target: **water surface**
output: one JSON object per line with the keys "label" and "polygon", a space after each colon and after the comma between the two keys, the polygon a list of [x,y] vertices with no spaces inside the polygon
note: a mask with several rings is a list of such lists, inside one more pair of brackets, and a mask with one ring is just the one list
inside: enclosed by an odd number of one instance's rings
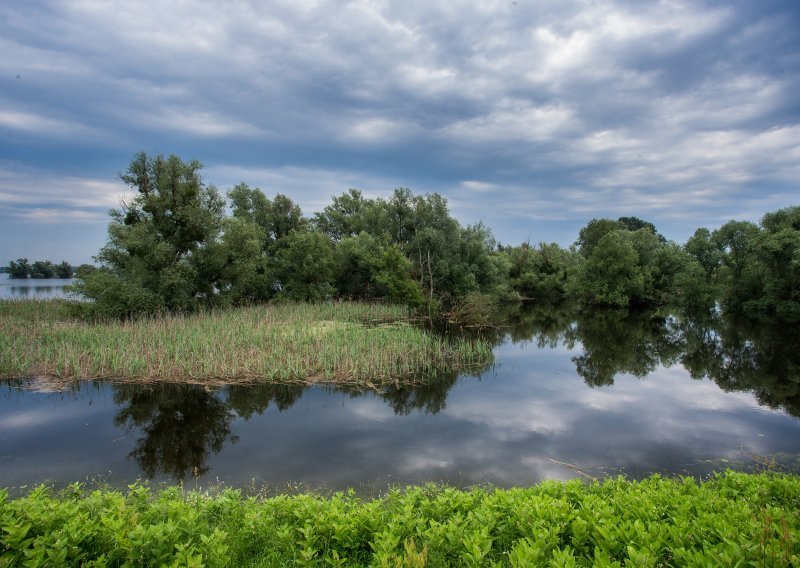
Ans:
{"label": "water surface", "polygon": [[45,481],[61,484],[93,478],[122,486],[138,478],[203,485],[220,481],[230,485],[342,489],[351,486],[364,493],[382,491],[387,485],[440,481],[462,486],[480,483],[508,486],[530,484],[544,479],[623,474],[638,477],[653,473],[702,475],[730,466],[746,469],[760,468],[768,456],[779,467],[796,468],[800,447],[800,362],[797,334],[777,325],[745,325],[715,317],[696,320],[654,313],[632,315],[613,312],[583,316],[548,309],[517,314],[506,328],[490,337],[497,343],[495,364],[477,375],[440,375],[421,387],[362,392],[324,387],[244,386],[214,390],[185,385],[145,387],[97,382],[78,383],[66,392],[42,392],[42,383],[21,380],[0,386],[0,485],[17,487]]}
{"label": "water surface", "polygon": [[63,298],[67,297],[67,287],[73,285],[74,279],[60,279],[56,278],[48,279],[11,279],[5,272],[0,275],[0,299],[44,299]]}

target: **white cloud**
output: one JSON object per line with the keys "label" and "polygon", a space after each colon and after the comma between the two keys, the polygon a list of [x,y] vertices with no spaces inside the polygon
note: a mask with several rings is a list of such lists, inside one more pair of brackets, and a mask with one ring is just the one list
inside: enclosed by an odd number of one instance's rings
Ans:
{"label": "white cloud", "polygon": [[360,189],[367,198],[388,197],[394,188],[402,186],[400,180],[394,181],[390,179],[367,175],[357,171],[320,168],[308,168],[292,166],[269,168],[246,167],[229,164],[215,164],[206,168],[204,177],[207,182],[215,184],[223,193],[238,183],[244,182],[253,187],[259,187],[269,198],[279,193],[289,196],[300,205],[306,215],[320,211],[329,204],[332,196],[340,195],[350,188]]}
{"label": "white cloud", "polygon": [[51,171],[26,169],[14,169],[0,167],[0,206],[13,207],[11,214],[16,217],[36,221],[61,221],[66,220],[107,221],[107,211],[111,208],[119,207],[121,200],[130,198],[135,194],[122,182],[69,176],[61,177]]}
{"label": "white cloud", "polygon": [[[697,219],[698,224],[755,210],[759,203],[787,206],[798,177],[798,119],[794,101],[798,81],[792,20],[769,6],[748,8],[681,2],[640,4],[545,1],[496,4],[436,1],[393,3],[358,0],[344,4],[281,1],[222,4],[198,2],[116,4],[92,0],[40,5],[28,3],[0,8],[0,71],[11,80],[4,83],[0,128],[9,133],[0,148],[19,157],[16,134],[34,141],[20,163],[41,164],[52,156],[36,155],[44,144],[53,154],[77,141],[90,153],[125,155],[153,144],[213,164],[271,172],[265,178],[315,212],[350,185],[383,193],[397,186],[445,193],[460,212],[502,220],[503,241],[525,238],[531,221],[562,219],[580,227],[590,216],[638,213],[654,220]],[[75,178],[96,179],[105,174],[87,165]],[[409,172],[405,179],[382,179],[375,171]]]}
{"label": "white cloud", "polygon": [[77,138],[82,139],[88,136],[98,139],[109,138],[107,134],[100,130],[78,122],[51,117],[31,112],[16,110],[0,110],[0,127],[37,135],[46,138],[67,138],[72,139]]}

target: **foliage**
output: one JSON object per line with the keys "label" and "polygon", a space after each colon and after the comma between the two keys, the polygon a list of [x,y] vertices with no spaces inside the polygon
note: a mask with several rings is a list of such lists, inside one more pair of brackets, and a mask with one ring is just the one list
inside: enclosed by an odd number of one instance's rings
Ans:
{"label": "foliage", "polygon": [[199,172],[202,166],[198,161],[184,162],[176,156],[148,156],[143,152],[138,154],[121,177],[124,182],[137,191],[137,195],[120,209],[111,211],[112,220],[108,229],[108,241],[96,258],[103,268],[78,280],[74,289],[94,302],[86,305],[86,309],[100,316],[127,317],[140,313],[152,313],[160,310],[187,311],[212,303],[217,277],[211,255],[222,226],[224,203],[215,188],[204,186]]}
{"label": "foliage", "polygon": [[62,278],[67,279],[73,277],[73,270],[71,265],[66,260],[56,265],[48,260],[39,260],[30,265],[28,258],[21,258],[10,262],[6,270],[9,274],[9,278],[16,279],[34,278],[38,279],[57,278]]}
{"label": "foliage", "polygon": [[750,247],[759,269],[760,279],[758,293],[746,301],[745,306],[749,312],[773,314],[785,321],[800,322],[800,206],[784,209],[765,215],[761,223],[762,230],[753,240]]}
{"label": "foliage", "polygon": [[[717,303],[734,312],[800,322],[800,208],[792,207],[767,214],[759,225],[733,220],[712,232],[702,227],[682,246],[666,240],[651,222],[632,216],[591,219],[580,231],[574,246],[566,250],[555,243],[501,247],[483,222],[463,227],[451,214],[446,199],[437,193],[418,195],[399,187],[387,198],[369,198],[353,187],[308,219],[290,197],[280,194],[270,198],[260,189],[240,183],[229,190],[230,215],[226,215],[222,198],[200,178],[201,163],[139,152],[121,177],[138,195],[112,212],[107,243],[97,256],[101,270],[79,272],[75,291],[90,300],[80,308],[90,316],[120,319],[142,314],[189,312],[211,307],[254,304],[274,300],[376,299],[405,304],[432,317],[458,317],[475,298],[490,298],[494,304],[525,297],[545,304],[575,299],[587,306],[660,306],[676,303],[695,310],[710,310]],[[9,264],[8,271],[21,277],[70,274],[69,265],[20,259]]]}
{"label": "foliage", "polygon": [[586,304],[624,307],[634,305],[662,305],[681,299],[693,304],[706,304],[708,290],[699,282],[694,259],[691,254],[676,244],[668,241],[658,233],[652,224],[634,217],[622,217],[616,222],[606,219],[593,219],[581,232],[577,244],[586,260],[574,269],[566,287],[569,292]]}
{"label": "foliage", "polygon": [[309,494],[248,497],[230,488],[211,494],[172,487],[156,492],[141,484],[130,485],[127,491],[89,490],[77,483],[58,493],[43,485],[14,500],[0,490],[0,556],[4,565],[47,565],[336,566],[657,566],[661,565],[790,567],[800,563],[800,477],[771,474],[752,475],[728,472],[699,483],[689,478],[667,479],[655,476],[636,482],[617,478],[587,485],[579,481],[547,482],[530,488],[461,490],[433,485],[395,489],[378,498],[363,501],[351,491],[325,497]]}
{"label": "foliage", "polygon": [[265,252],[274,252],[275,245],[292,231],[302,232],[308,228],[308,223],[302,214],[302,210],[287,196],[278,193],[271,201],[259,188],[251,189],[246,183],[240,183],[227,193],[231,204],[233,217],[248,221],[260,227],[263,232],[263,248]]}
{"label": "foliage", "polygon": [[524,243],[520,246],[504,249],[510,264],[509,269],[510,286],[523,297],[540,301],[554,302],[562,299],[566,296],[568,280],[572,277],[580,262],[579,257],[574,249],[564,249],[555,243],[541,243],[536,247],[531,247],[529,243]]}
{"label": "foliage", "polygon": [[29,277],[31,268],[27,258],[20,258],[15,261],[11,261],[8,268],[9,278],[16,279],[24,279]]}
{"label": "foliage", "polygon": [[480,368],[492,360],[491,347],[482,340],[445,339],[404,322],[411,316],[407,308],[387,304],[343,303],[296,304],[287,303],[138,318],[122,322],[110,321],[88,322],[72,320],[63,310],[68,305],[62,302],[0,301],[0,378],[10,378],[36,375],[66,379],[105,377],[132,380],[162,380],[218,384],[251,381],[303,383],[310,379],[335,383],[374,384],[427,375],[440,371]]}
{"label": "foliage", "polygon": [[318,301],[332,298],[334,291],[333,287],[335,262],[333,246],[326,234],[316,231],[299,231],[291,230],[288,235],[282,238],[280,247],[276,255],[276,273],[281,286],[280,296],[296,301]]}

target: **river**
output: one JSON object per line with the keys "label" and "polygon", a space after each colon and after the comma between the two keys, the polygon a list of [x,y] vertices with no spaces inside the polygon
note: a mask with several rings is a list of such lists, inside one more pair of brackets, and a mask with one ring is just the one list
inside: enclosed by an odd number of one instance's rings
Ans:
{"label": "river", "polygon": [[21,487],[48,481],[59,486],[75,481],[103,482],[119,487],[140,479],[198,485],[267,486],[276,490],[304,488],[337,490],[352,487],[364,495],[379,492],[389,486],[433,481],[462,486],[485,483],[505,487],[573,477],[596,478],[620,474],[635,477],[656,473],[702,476],[729,467],[747,470],[769,468],[797,470],[800,453],[800,364],[797,333],[772,323],[744,324],[713,315],[699,320],[662,312],[578,314],[569,310],[530,308],[511,316],[505,327],[487,335],[495,344],[495,364],[477,374],[429,376],[427,386],[359,392],[325,387],[241,386],[213,390],[190,385],[132,386],[100,381],[82,382],[65,391],[51,391],[40,380],[14,381],[0,384],[0,486]]}

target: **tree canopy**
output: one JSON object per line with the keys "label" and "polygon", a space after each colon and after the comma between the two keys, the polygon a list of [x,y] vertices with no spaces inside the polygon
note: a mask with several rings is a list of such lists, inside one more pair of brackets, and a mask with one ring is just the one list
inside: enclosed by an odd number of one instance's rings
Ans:
{"label": "tree canopy", "polygon": [[[708,309],[719,301],[725,308],[753,315],[763,314],[800,322],[800,208],[792,207],[766,214],[759,225],[744,221],[731,221],[713,231],[700,227],[683,246],[667,240],[651,222],[633,216],[591,219],[580,231],[574,246],[564,249],[554,242],[501,247],[483,222],[463,227],[451,214],[446,199],[437,193],[418,195],[399,187],[388,198],[369,198],[353,187],[332,200],[324,209],[308,218],[291,198],[279,193],[271,197],[243,182],[227,191],[227,203],[217,189],[204,183],[200,161],[138,153],[121,177],[137,194],[111,213],[107,242],[96,257],[100,269],[79,271],[76,290],[93,301],[84,308],[96,315],[118,317],[285,299],[315,301],[338,298],[376,299],[407,304],[433,313],[475,313],[475,309],[518,298],[551,303],[573,298],[584,304],[622,307],[676,303],[695,309]],[[11,277],[68,274],[69,265],[19,259],[8,264]]]}

